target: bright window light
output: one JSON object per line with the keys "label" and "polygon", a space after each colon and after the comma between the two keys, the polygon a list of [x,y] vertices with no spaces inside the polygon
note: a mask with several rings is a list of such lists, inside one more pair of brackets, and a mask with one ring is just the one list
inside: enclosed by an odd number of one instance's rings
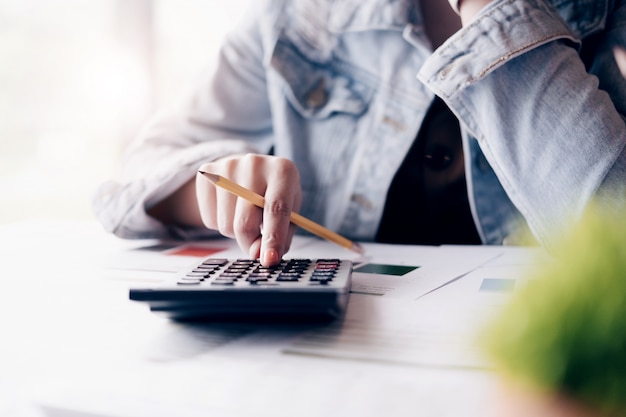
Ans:
{"label": "bright window light", "polygon": [[0,142],[0,224],[34,217],[92,219],[90,201],[97,184],[116,175],[121,150],[137,133],[150,114],[173,98],[212,59],[224,35],[238,20],[251,0],[75,0],[0,0]]}

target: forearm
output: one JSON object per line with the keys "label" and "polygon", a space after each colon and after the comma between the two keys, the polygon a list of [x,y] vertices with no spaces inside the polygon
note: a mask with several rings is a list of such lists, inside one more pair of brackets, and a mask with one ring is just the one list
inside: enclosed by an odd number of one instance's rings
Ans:
{"label": "forearm", "polygon": [[195,176],[194,179],[190,180],[177,190],[152,207],[147,210],[148,214],[163,223],[177,225],[185,227],[201,227],[203,226],[198,207],[196,193]]}

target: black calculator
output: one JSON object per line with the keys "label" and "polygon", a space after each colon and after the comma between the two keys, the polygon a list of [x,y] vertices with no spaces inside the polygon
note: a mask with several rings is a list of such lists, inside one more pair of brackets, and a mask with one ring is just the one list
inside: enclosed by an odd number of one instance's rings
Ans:
{"label": "black calculator", "polygon": [[328,321],[342,316],[345,311],[349,297],[353,265],[352,261],[344,259],[283,259],[277,266],[263,267],[257,259],[207,258],[196,263],[172,280],[161,285],[149,288],[131,288],[129,295],[131,300],[147,303],[153,312],[162,313],[175,320],[204,320],[287,321]]}

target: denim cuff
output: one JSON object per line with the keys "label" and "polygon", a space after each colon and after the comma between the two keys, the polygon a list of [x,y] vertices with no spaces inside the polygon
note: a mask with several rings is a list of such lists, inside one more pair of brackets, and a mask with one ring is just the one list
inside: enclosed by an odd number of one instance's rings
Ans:
{"label": "denim cuff", "polygon": [[479,80],[500,66],[529,50],[558,39],[567,39],[578,45],[579,40],[558,15],[555,10],[541,0],[501,0],[494,2],[481,11],[470,25],[460,30],[434,52],[426,61],[417,75],[418,79],[428,86],[434,93],[444,98],[450,98],[467,86]]}
{"label": "denim cuff", "polygon": [[[153,164],[154,172],[142,178],[124,182],[109,181],[98,188],[91,203],[96,216],[105,229],[120,237],[129,239],[172,238],[186,239],[202,237],[215,233],[206,229],[183,228],[163,224],[147,214],[146,210],[153,206],[168,196],[195,176],[198,168],[202,163],[212,161],[231,154],[259,152],[244,142],[228,140],[204,143],[174,152],[169,159]],[[144,164],[152,164],[147,159]]]}

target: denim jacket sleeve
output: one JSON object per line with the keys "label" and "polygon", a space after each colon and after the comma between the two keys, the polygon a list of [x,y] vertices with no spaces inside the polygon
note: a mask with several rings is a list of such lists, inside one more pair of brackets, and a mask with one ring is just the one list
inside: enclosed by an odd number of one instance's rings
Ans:
{"label": "denim jacket sleeve", "polygon": [[[552,238],[598,194],[623,208],[626,198],[626,127],[623,120],[626,110],[626,83],[616,68],[611,46],[625,41],[626,6],[614,1],[571,0],[552,3],[548,0],[495,0],[482,10],[471,23],[438,48],[421,69],[418,78],[444,99],[458,117],[464,127],[475,139],[509,198],[520,212],[539,241],[549,246]],[[589,56],[585,56],[588,42],[594,43]]]}
{"label": "denim jacket sleeve", "polygon": [[200,164],[231,154],[269,151],[272,126],[262,62],[263,58],[260,37],[256,35],[258,28],[252,19],[244,19],[239,29],[231,33],[221,49],[214,66],[208,68],[179,100],[160,114],[156,115],[124,155],[122,178],[118,181],[110,181],[102,185],[96,192],[93,203],[95,214],[107,230],[125,238],[195,238],[214,233],[203,229],[187,229],[162,224],[146,214],[146,210],[170,194],[193,177]]}

